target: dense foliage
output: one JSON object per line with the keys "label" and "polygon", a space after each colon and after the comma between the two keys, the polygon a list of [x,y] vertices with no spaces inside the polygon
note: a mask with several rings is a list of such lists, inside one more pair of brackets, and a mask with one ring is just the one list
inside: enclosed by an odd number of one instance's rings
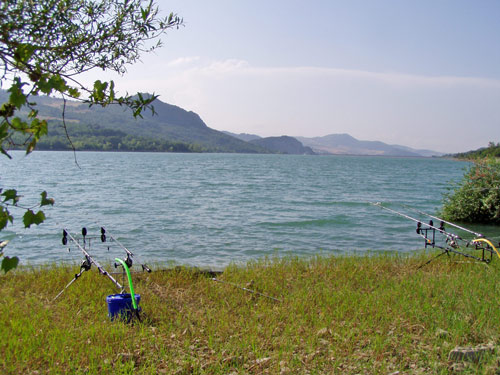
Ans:
{"label": "dense foliage", "polygon": [[[113,81],[105,82],[98,80],[91,85],[86,85],[78,80],[79,75],[97,68],[104,71],[112,71],[122,74],[126,73],[126,66],[137,61],[143,53],[153,51],[161,45],[159,37],[169,29],[178,27],[183,21],[173,14],[163,18],[159,16],[159,10],[152,1],[134,0],[30,0],[8,0],[0,2],[0,88],[6,88],[9,94],[8,99],[0,107],[0,152],[10,158],[8,151],[20,143],[28,154],[34,150],[41,138],[47,135],[48,129],[47,119],[39,117],[36,102],[39,95],[52,95],[65,99],[70,98],[90,105],[105,106],[116,104],[132,109],[134,116],[140,116],[144,109],[149,108],[157,96],[128,95],[118,96]],[[0,230],[13,221],[12,208],[19,208],[24,212],[23,222],[26,227],[43,222],[45,218],[43,211],[34,212],[35,207],[23,207],[19,204],[20,196],[15,189],[0,189]],[[1,268],[6,272],[17,264],[17,258],[10,259],[4,256]],[[47,192],[41,192],[42,198],[38,206],[53,204],[54,200],[47,198]],[[4,255],[5,242],[1,242],[0,257]],[[64,125],[64,110],[63,106],[62,115]]]}
{"label": "dense foliage", "polygon": [[500,161],[493,159],[485,159],[481,160],[477,160],[466,172],[462,180],[453,191],[445,195],[443,210],[443,216],[448,220],[464,222],[494,224],[500,224]]}
{"label": "dense foliage", "polygon": [[490,158],[500,158],[500,143],[489,142],[488,147],[462,153],[458,153],[450,156],[460,159],[464,159],[468,160]]}

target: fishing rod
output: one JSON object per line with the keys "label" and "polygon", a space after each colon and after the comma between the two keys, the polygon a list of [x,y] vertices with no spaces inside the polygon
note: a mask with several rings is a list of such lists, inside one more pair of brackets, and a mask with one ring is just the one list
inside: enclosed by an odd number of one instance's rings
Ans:
{"label": "fishing rod", "polygon": [[[375,206],[383,209],[398,215],[413,221],[417,223],[417,234],[421,234],[422,230],[430,229],[435,230],[445,235],[451,239],[458,240],[464,240],[459,236],[455,234],[445,231],[444,226],[445,222],[441,220],[440,227],[435,227],[432,220],[428,223],[423,222],[423,221],[410,216],[400,212],[387,207],[383,206],[381,202],[374,203],[369,203]],[[422,224],[427,226],[429,228],[422,228],[421,226]]]}
{"label": "fishing rod", "polygon": [[[102,226],[100,227],[101,234],[100,238],[103,243],[107,241],[107,237],[108,235],[110,239],[115,242],[126,252],[127,256],[125,260],[126,265],[130,268],[130,266],[131,268],[133,263],[132,258],[136,255],[127,248],[120,242],[108,231]],[[143,271],[147,271],[149,273],[153,271],[145,264],[144,263],[140,263],[141,266]]]}
{"label": "fishing rod", "polygon": [[[101,274],[107,276],[122,292],[124,289],[123,287],[119,282],[114,279],[112,275],[108,272],[87,252],[85,248],[81,246],[79,242],[74,238],[66,228],[64,228],[62,241],[63,245],[67,245],[68,241],[68,237],[75,244],[83,254],[85,259],[83,261],[80,268],[80,272],[78,273],[54,299],[55,300],[75,281],[86,271],[91,269],[93,263]],[[86,228],[83,228],[82,231],[84,245],[86,240],[87,232]]]}
{"label": "fishing rod", "polygon": [[259,292],[251,289],[246,288],[230,282],[226,281],[214,277],[210,279],[212,280],[221,283],[226,284],[245,291],[250,293],[264,297],[278,302],[283,302],[282,300],[265,294]]}
{"label": "fishing rod", "polygon": [[[500,259],[500,253],[492,243],[492,242],[484,238],[480,234],[448,222],[437,217],[409,207],[405,205],[402,205],[419,213],[440,221],[440,226],[436,227],[431,219],[428,224],[418,219],[400,212],[384,206],[379,202],[371,204],[410,220],[417,222],[417,226],[416,233],[425,239],[425,247],[429,246],[439,248],[444,251],[435,258],[445,254],[453,253],[487,263],[489,263],[492,259],[494,251]],[[444,227],[445,222],[460,229],[464,229],[469,233],[476,235],[479,235],[478,238],[471,240],[467,240],[453,233],[446,231]],[[473,243],[475,250],[482,250],[482,255],[480,258],[467,253],[457,250],[461,248],[459,241],[464,242],[466,247]],[[440,246],[435,243],[435,235],[436,231],[446,236],[446,246]],[[491,254],[488,260],[485,256],[485,251],[487,251]],[[429,236],[429,230],[432,234],[432,240]],[[432,259],[420,267],[420,268],[432,261]],[[422,227],[423,224],[427,227]]]}
{"label": "fishing rod", "polygon": [[402,206],[406,208],[416,212],[420,214],[425,215],[434,219],[440,221],[456,228],[464,231],[474,235],[479,238],[483,238],[484,236],[483,234],[475,232],[467,228],[463,227],[451,222],[447,221],[443,219],[424,212],[406,205],[402,203]]}

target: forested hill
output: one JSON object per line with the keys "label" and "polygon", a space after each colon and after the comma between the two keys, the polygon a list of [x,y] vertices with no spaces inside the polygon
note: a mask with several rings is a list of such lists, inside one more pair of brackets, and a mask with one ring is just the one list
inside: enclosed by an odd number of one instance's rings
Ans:
{"label": "forested hill", "polygon": [[[131,110],[116,105],[112,105],[104,108],[98,107],[93,107],[75,102],[67,102],[66,107],[65,118],[71,138],[76,147],[81,150],[115,150],[205,152],[266,153],[271,152],[261,147],[238,139],[208,127],[196,113],[156,100],[153,104],[156,112],[155,116],[149,112],[144,113],[142,118],[134,119]],[[70,145],[61,126],[61,117],[63,101],[59,99],[44,97],[37,97],[32,99],[36,102],[40,117],[49,119],[49,136],[44,138],[39,142],[38,149],[68,149]],[[0,103],[6,101],[8,92],[0,90]]]}
{"label": "forested hill", "polygon": [[488,147],[479,148],[479,149],[461,153],[445,155],[447,157],[451,157],[459,159],[471,160],[476,159],[482,159],[492,157],[496,158],[500,158],[500,143],[489,142]]}
{"label": "forested hill", "polygon": [[296,139],[292,137],[288,136],[281,136],[279,137],[271,137],[254,139],[249,141],[250,143],[258,145],[275,152],[286,154],[294,154],[313,155],[315,154],[311,148],[303,146],[303,144]]}

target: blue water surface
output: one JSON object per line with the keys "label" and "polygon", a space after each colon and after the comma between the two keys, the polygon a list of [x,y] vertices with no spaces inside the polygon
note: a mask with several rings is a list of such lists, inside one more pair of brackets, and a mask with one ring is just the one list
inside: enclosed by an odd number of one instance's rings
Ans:
{"label": "blue water surface", "polygon": [[[80,152],[75,155],[71,152],[35,152],[26,158],[22,152],[14,152],[13,160],[3,159],[0,166],[0,187],[15,188],[24,196],[21,202],[24,206],[34,205],[44,189],[57,203],[45,209],[47,220],[41,226],[24,229],[20,217],[21,211],[11,210],[17,217],[14,225],[1,232],[1,238],[11,239],[7,254],[20,256],[23,264],[34,264],[65,261],[81,258],[78,249],[61,245],[61,234],[63,226],[76,236],[85,226],[90,234],[98,235],[100,226],[105,226],[111,234],[131,250],[151,262],[173,263],[217,268],[266,256],[331,254],[355,251],[386,250],[409,252],[423,247],[422,239],[415,234],[415,223],[372,206],[368,202],[380,202],[405,204],[435,214],[441,206],[443,195],[453,182],[459,182],[468,163],[434,158],[405,158],[337,156],[215,154],[129,153]],[[121,253],[112,246],[102,246],[95,240],[91,248],[100,259],[111,259]]]}

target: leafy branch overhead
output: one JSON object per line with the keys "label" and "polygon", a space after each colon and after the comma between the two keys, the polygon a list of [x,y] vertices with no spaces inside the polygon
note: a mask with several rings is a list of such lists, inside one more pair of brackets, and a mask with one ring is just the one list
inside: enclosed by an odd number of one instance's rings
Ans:
{"label": "leafy branch overhead", "polygon": [[[0,46],[1,82],[3,87],[9,85],[9,100],[0,107],[0,130],[1,152],[5,154],[12,143],[11,134],[16,131],[26,135],[26,152],[31,152],[40,138],[47,133],[47,121],[38,118],[35,104],[30,101],[31,97],[43,94],[75,99],[90,105],[120,104],[132,108],[135,116],[140,116],[143,109],[151,108],[151,104],[156,98],[155,94],[148,97],[127,95],[118,96],[115,91],[114,83],[97,81],[90,87],[78,81],[78,75],[95,69],[112,71],[122,74],[126,73],[126,66],[137,62],[142,54],[153,51],[162,45],[160,36],[168,30],[182,25],[182,19],[172,13],[166,17],[160,17],[159,10],[153,1],[131,0],[35,0],[31,1],[7,0],[0,7]],[[27,116],[19,116],[22,107],[29,109]]]}
{"label": "leafy branch overhead", "polygon": [[[137,62],[143,54],[153,51],[162,45],[160,37],[168,30],[179,27],[184,21],[172,13],[165,17],[160,16],[159,10],[153,0],[5,0],[0,3],[0,88],[8,90],[8,100],[0,105],[0,152],[10,158],[9,150],[16,146],[23,146],[28,154],[34,150],[39,140],[48,134],[47,120],[38,115],[35,99],[40,95],[57,96],[65,100],[72,99],[90,105],[105,106],[115,104],[131,108],[136,118],[146,109],[154,110],[152,103],[158,96],[126,95],[118,96],[113,81],[105,82],[98,80],[89,85],[78,80],[81,74],[95,69],[125,74],[127,65]],[[37,208],[54,204],[53,199],[47,197],[47,193],[42,191],[39,203],[33,207],[21,207],[19,203],[20,197],[15,189],[0,189],[0,231],[15,220],[11,212],[18,208],[24,211],[23,223],[26,228],[42,223],[45,219],[45,213]],[[4,257],[0,267],[5,272],[17,266],[18,259],[4,256],[4,251],[7,241],[1,241],[0,246],[0,258]],[[62,111],[63,124],[65,109],[65,105]]]}
{"label": "leafy branch overhead", "polygon": [[[54,199],[47,197],[47,192],[43,191],[39,203],[32,207],[22,207],[19,204],[21,198],[15,189],[10,189],[3,191],[0,188],[0,195],[1,199],[0,204],[0,231],[4,229],[9,223],[13,223],[14,219],[9,209],[19,209],[24,210],[23,221],[25,228],[29,228],[33,224],[37,225],[41,223],[45,220],[45,214],[40,209],[36,214],[33,209],[40,207],[54,204]],[[18,257],[12,257],[4,256],[4,249],[7,245],[9,241],[0,241],[0,258],[3,258],[0,264],[0,270],[3,270],[5,273],[16,267],[19,261]]]}

